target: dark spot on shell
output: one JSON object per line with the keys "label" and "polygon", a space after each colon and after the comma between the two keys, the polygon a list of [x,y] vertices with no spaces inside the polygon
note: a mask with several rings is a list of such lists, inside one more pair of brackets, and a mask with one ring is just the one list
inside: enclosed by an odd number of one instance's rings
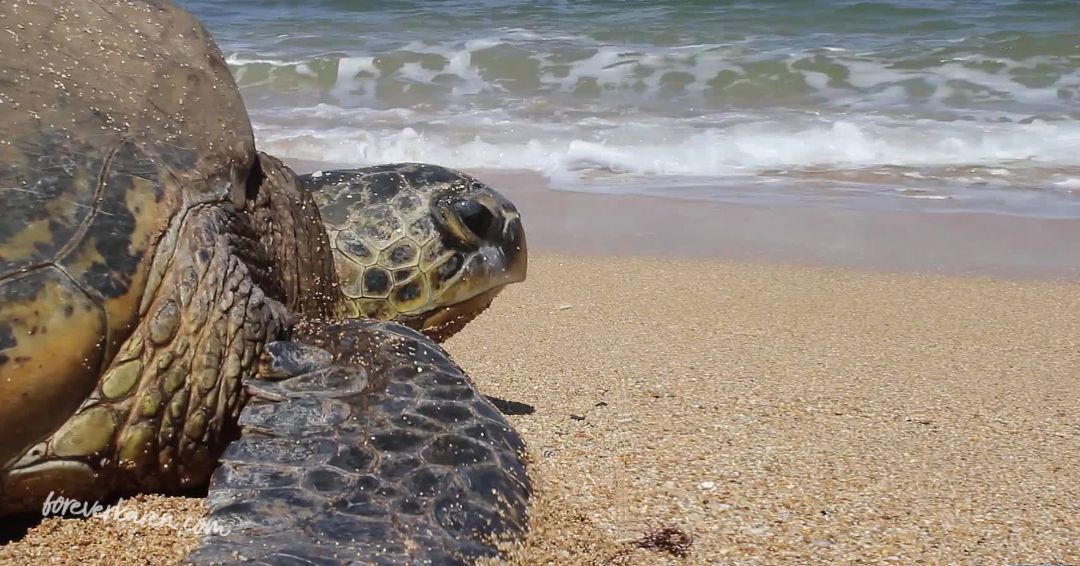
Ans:
{"label": "dark spot on shell", "polygon": [[442,403],[432,403],[423,405],[417,409],[417,412],[424,415],[444,423],[451,424],[472,419],[474,415],[468,408],[461,404],[448,402]]}
{"label": "dark spot on shell", "polygon": [[[454,387],[472,396],[473,391],[468,381],[464,376],[451,373],[444,373],[442,374],[432,374],[429,379],[432,385],[441,386]],[[425,354],[429,354],[428,350],[422,350],[418,348],[417,353],[418,357]],[[421,358],[422,361],[429,363],[432,361]]]}
{"label": "dark spot on shell", "polygon": [[412,164],[414,166],[402,169],[402,174],[409,183],[415,187],[429,187],[433,185],[444,184],[449,184],[463,179],[462,175],[450,169],[440,166],[425,164]]}
{"label": "dark spot on shell", "polygon": [[371,250],[366,246],[362,240],[353,233],[348,231],[344,231],[337,237],[337,243],[341,250],[354,257],[361,260],[365,260],[373,256]]}
{"label": "dark spot on shell", "polygon": [[[21,160],[0,164],[0,187],[18,188],[23,190],[4,190],[4,210],[0,218],[0,251],[13,238],[33,223],[46,222],[51,242],[37,242],[32,253],[14,258],[0,252],[0,275],[8,275],[22,268],[52,260],[69,242],[94,208],[93,203],[95,186],[88,180],[95,179],[103,164],[106,148],[74,142],[64,130],[46,129],[33,132],[21,139],[7,140],[22,156]],[[65,201],[73,203],[72,217],[63,219],[52,216],[48,208],[49,203]],[[80,169],[86,173],[80,177],[75,175]]]}
{"label": "dark spot on shell", "polygon": [[374,542],[392,540],[393,531],[387,523],[379,521],[356,520],[354,516],[346,517],[337,517],[332,512],[316,516],[315,520],[310,524],[309,529],[318,539],[346,543],[350,543],[360,540],[365,540]]}
{"label": "dark spot on shell", "polygon": [[374,459],[374,455],[360,447],[350,446],[329,460],[329,464],[345,471],[350,472],[367,471]]}
{"label": "dark spot on shell", "polygon": [[255,463],[266,462],[288,465],[298,465],[302,464],[313,465],[327,460],[329,455],[333,453],[335,444],[328,440],[308,438],[300,439],[278,438],[264,439],[260,438],[254,439],[242,438],[230,443],[226,448],[222,458],[239,462],[251,462]]}
{"label": "dark spot on shell", "polygon": [[427,418],[413,413],[407,412],[396,416],[391,419],[394,424],[398,426],[427,431],[432,432],[436,432],[444,430],[443,426]]}
{"label": "dark spot on shell", "polygon": [[370,196],[370,203],[375,204],[384,203],[390,200],[398,194],[403,187],[401,175],[396,172],[391,171],[389,172],[378,172],[365,175],[356,184],[357,188],[367,192]]}
{"label": "dark spot on shell", "polygon": [[407,496],[399,500],[398,508],[402,513],[412,515],[419,515],[424,513],[425,511],[424,507],[421,501],[413,497]]}
{"label": "dark spot on shell", "polygon": [[459,253],[455,253],[436,269],[437,278],[437,282],[441,284],[455,275],[460,269],[463,263],[463,256]]}
{"label": "dark spot on shell", "polygon": [[0,321],[0,350],[5,350],[16,346],[17,342],[11,329],[7,323]]}
{"label": "dark spot on shell", "polygon": [[413,260],[416,256],[416,251],[412,246],[407,243],[402,243],[391,250],[388,255],[388,258],[393,265],[399,265]]}
{"label": "dark spot on shell", "polygon": [[303,487],[322,493],[335,493],[343,491],[349,484],[349,478],[339,471],[326,468],[320,468],[307,471],[305,475],[302,484]]}
{"label": "dark spot on shell", "polygon": [[[264,354],[269,360],[269,372],[278,377],[291,377],[316,371],[329,365],[333,361],[330,353],[318,348],[295,342],[283,341],[274,341],[266,344]],[[318,375],[325,380],[342,377],[338,374],[322,374]],[[297,381],[293,379],[292,384],[297,385]],[[328,384],[320,383],[320,387]]]}
{"label": "dark spot on shell", "polygon": [[421,497],[431,497],[443,492],[446,490],[448,484],[446,474],[438,472],[431,468],[422,468],[409,475],[406,479],[405,484],[410,491],[415,495]]}
{"label": "dark spot on shell", "polygon": [[371,475],[364,475],[359,478],[356,483],[356,490],[363,492],[373,492],[380,487],[380,481],[375,477]]}
{"label": "dark spot on shell", "polygon": [[404,456],[402,457],[390,457],[385,459],[379,470],[380,476],[387,480],[395,480],[416,469],[421,466],[422,462],[414,456]]}
{"label": "dark spot on shell", "polygon": [[422,241],[426,240],[436,232],[435,224],[430,215],[424,215],[409,225],[408,234],[418,241]]}
{"label": "dark spot on shell", "polygon": [[328,187],[336,187],[338,177],[325,174],[317,178],[307,175],[297,177],[307,189],[316,195],[316,199],[320,204],[319,211],[323,221],[333,226],[343,227],[349,223],[350,206],[365,204],[349,197],[351,194],[348,189],[333,191],[323,191]]}
{"label": "dark spot on shell", "polygon": [[401,222],[393,208],[386,204],[370,206],[364,209],[363,217],[358,222],[358,231],[366,237],[373,240],[381,240],[387,242],[397,239],[395,235],[401,228]]}
{"label": "dark spot on shell", "polygon": [[260,502],[269,506],[277,506],[286,508],[301,509],[313,509],[318,507],[321,502],[317,496],[299,488],[271,488],[259,490]]}
{"label": "dark spot on shell", "polygon": [[420,443],[423,439],[414,433],[406,431],[397,430],[387,433],[375,434],[372,439],[372,443],[378,450],[390,452],[398,452],[410,449]]}
{"label": "dark spot on shell", "polygon": [[359,497],[354,497],[344,500],[334,502],[331,507],[340,512],[351,515],[376,518],[387,516],[387,510],[379,504],[370,501],[370,498],[363,494]]}
{"label": "dark spot on shell", "polygon": [[370,295],[384,295],[389,290],[390,284],[390,276],[386,271],[380,268],[368,268],[364,274],[364,286],[365,294]]}
{"label": "dark spot on shell", "polygon": [[429,389],[429,396],[434,399],[449,400],[463,400],[468,399],[473,396],[472,392],[468,390],[460,388],[444,387],[433,387]]}
{"label": "dark spot on shell", "polygon": [[380,486],[374,490],[374,494],[380,497],[387,498],[398,498],[401,494],[399,489],[392,484],[385,484]]}
{"label": "dark spot on shell", "polygon": [[421,289],[418,281],[412,281],[398,288],[395,292],[395,296],[399,301],[404,302],[410,301],[420,296]]}
{"label": "dark spot on shell", "polygon": [[417,197],[414,193],[411,192],[404,194],[397,200],[396,204],[401,211],[405,212],[410,212],[420,207],[422,203],[421,199]]}
{"label": "dark spot on shell", "polygon": [[[120,147],[114,154],[109,167],[99,211],[80,246],[93,246],[104,261],[92,263],[79,279],[87,286],[96,290],[107,298],[115,298],[127,293],[146,248],[131,245],[136,227],[136,219],[126,205],[129,192],[139,190],[135,185],[135,179],[151,180],[155,199],[160,197],[161,188],[156,181],[156,162],[148,157],[133,143],[129,142]],[[79,254],[78,248],[71,253]]]}
{"label": "dark spot on shell", "polygon": [[490,450],[472,439],[455,435],[445,435],[436,439],[423,453],[425,460],[431,463],[451,466],[466,465],[487,461],[492,457]]}

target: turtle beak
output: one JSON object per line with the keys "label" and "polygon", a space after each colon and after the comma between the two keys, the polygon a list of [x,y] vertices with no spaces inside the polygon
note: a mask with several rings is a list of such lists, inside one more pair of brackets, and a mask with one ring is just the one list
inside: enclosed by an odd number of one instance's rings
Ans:
{"label": "turtle beak", "polygon": [[498,248],[504,258],[506,273],[506,284],[521,282],[526,279],[528,259],[526,239],[522,221],[517,211],[513,209],[513,216],[507,219],[504,226],[501,240],[498,244]]}
{"label": "turtle beak", "polygon": [[484,282],[484,289],[474,288],[461,291],[468,296],[490,289],[525,280],[527,271],[527,248],[525,234],[520,214],[511,202],[493,189],[486,188],[441,207],[436,217],[444,230],[466,245],[473,247],[477,250],[469,266],[470,277]]}
{"label": "turtle beak", "polygon": [[487,188],[442,208],[441,222],[445,229],[476,248],[463,268],[463,280],[470,283],[453,286],[440,299],[441,306],[410,320],[411,325],[439,341],[455,333],[484,310],[505,286],[526,280],[528,256],[524,229],[519,212],[510,201],[493,190]]}
{"label": "turtle beak", "polygon": [[485,310],[502,289],[501,285],[461,303],[440,308],[412,321],[406,322],[406,325],[410,326],[426,335],[430,338],[440,343],[456,333]]}
{"label": "turtle beak", "polygon": [[527,272],[527,249],[525,233],[520,213],[510,201],[494,190],[480,196],[476,201],[488,208],[495,220],[489,228],[482,248],[486,247],[499,259],[495,265],[500,265],[505,272],[495,279],[501,281],[503,285],[525,281]]}

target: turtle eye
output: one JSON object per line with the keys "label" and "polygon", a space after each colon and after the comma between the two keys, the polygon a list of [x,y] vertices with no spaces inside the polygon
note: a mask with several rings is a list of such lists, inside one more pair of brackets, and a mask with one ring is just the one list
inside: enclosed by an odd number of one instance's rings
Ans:
{"label": "turtle eye", "polygon": [[495,215],[487,206],[475,200],[457,200],[452,205],[452,209],[461,225],[468,229],[474,241],[483,241],[488,238],[495,220]]}

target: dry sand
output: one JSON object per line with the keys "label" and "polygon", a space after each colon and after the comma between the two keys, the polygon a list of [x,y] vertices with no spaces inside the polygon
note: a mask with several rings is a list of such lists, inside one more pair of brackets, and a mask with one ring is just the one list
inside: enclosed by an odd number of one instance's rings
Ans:
{"label": "dry sand", "polygon": [[[536,406],[535,414],[511,418],[529,444],[536,487],[532,533],[514,560],[521,563],[807,563],[811,562],[1080,563],[1080,284],[880,274],[864,271],[710,262],[533,255],[528,282],[509,288],[489,311],[446,346],[486,393]],[[62,558],[88,563],[175,562],[195,539],[168,529],[134,529],[123,523],[50,519],[0,550],[0,562],[23,564]],[[690,557],[682,559],[632,545],[646,529],[672,524],[693,536]],[[139,507],[195,518],[201,509],[196,499],[147,498]]]}

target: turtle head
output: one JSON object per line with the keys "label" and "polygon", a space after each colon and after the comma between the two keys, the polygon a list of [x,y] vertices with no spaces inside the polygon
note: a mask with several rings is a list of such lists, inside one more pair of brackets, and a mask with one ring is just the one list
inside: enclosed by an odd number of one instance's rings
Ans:
{"label": "turtle head", "polygon": [[527,251],[521,217],[512,203],[493,189],[462,173],[431,165],[397,164],[362,169],[322,172],[301,177],[301,183],[313,193],[327,229],[347,316],[399,321],[440,341],[450,336],[483,311],[506,285],[526,279]]}

